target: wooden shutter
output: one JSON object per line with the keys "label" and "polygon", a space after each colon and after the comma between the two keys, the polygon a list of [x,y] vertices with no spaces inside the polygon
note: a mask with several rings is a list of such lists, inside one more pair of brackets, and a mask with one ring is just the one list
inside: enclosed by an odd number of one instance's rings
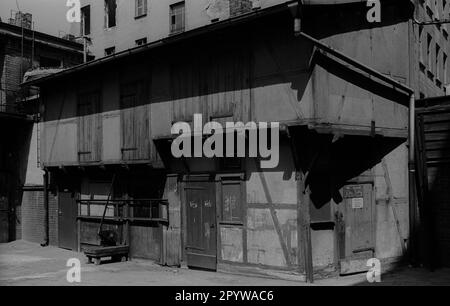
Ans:
{"label": "wooden shutter", "polygon": [[92,162],[99,161],[101,156],[100,152],[101,146],[101,136],[100,138],[101,128],[100,110],[99,106],[100,102],[100,97],[99,93],[88,93],[80,96],[78,102],[78,150],[79,162]]}
{"label": "wooden shutter", "polygon": [[122,155],[122,160],[144,160],[150,158],[149,129],[148,113],[145,99],[146,95],[145,87],[143,81],[138,81],[121,86],[121,133]]}

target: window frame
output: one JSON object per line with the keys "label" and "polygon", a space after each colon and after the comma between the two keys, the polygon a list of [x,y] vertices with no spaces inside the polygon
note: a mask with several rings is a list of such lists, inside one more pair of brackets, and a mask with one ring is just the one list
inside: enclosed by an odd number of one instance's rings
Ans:
{"label": "window frame", "polygon": [[[104,51],[105,55],[105,57],[108,56],[114,55],[116,53],[116,49],[114,45],[113,47],[106,48]],[[113,52],[108,52],[108,51],[112,51]]]}
{"label": "window frame", "polygon": [[445,86],[449,85],[448,83],[449,79],[448,74],[448,56],[444,51],[443,53],[443,62],[442,60],[443,66],[443,79],[442,81],[444,85]]}
{"label": "window frame", "polygon": [[[245,175],[238,173],[236,174],[217,174],[216,180],[218,183],[217,191],[218,195],[217,196],[220,204],[219,219],[218,221],[219,225],[232,226],[244,226],[246,218],[246,199],[245,197],[246,193],[245,187]],[[224,212],[225,211],[224,190],[223,185],[239,185],[239,195],[240,197],[239,206],[237,210],[239,214],[237,218],[233,219],[232,211],[230,212],[231,218],[227,219]]]}
{"label": "window frame", "polygon": [[[171,35],[181,33],[185,31],[186,25],[186,6],[185,1],[181,1],[170,5],[169,10],[169,15],[170,33]],[[177,22],[173,23],[173,18],[177,18],[177,16],[180,16],[181,20],[180,24],[181,24],[178,28],[177,26]]]}
{"label": "window frame", "polygon": [[440,80],[441,76],[440,61],[440,57],[442,50],[439,44],[436,43],[435,46],[435,72],[436,80]]}
{"label": "window frame", "polygon": [[146,37],[139,39],[135,40],[135,45],[138,46],[142,46],[147,44],[148,42],[147,37]]}
{"label": "window frame", "polygon": [[433,54],[432,50],[433,42],[433,38],[431,34],[430,33],[426,33],[426,37],[427,41],[426,42],[427,62],[427,70],[429,78],[433,79],[434,78],[433,65]]}
{"label": "window frame", "polygon": [[[104,0],[104,6],[105,20],[104,27],[105,29],[109,29],[113,28],[117,26],[117,0]],[[111,7],[109,6],[112,5],[110,2],[113,2],[114,6],[114,23],[112,26],[110,23],[110,16],[109,11]]]}
{"label": "window frame", "polygon": [[[86,36],[91,35],[91,9],[90,5],[87,5],[81,8],[81,17],[80,32],[81,36]],[[86,27],[86,16],[89,18],[87,18],[88,22],[88,24]],[[86,28],[87,26],[87,30],[86,32]]]}
{"label": "window frame", "polygon": [[[135,0],[135,19],[146,17],[148,13],[148,0]],[[143,2],[141,6],[139,6],[139,1]],[[142,12],[139,11],[141,7],[142,11]]]}

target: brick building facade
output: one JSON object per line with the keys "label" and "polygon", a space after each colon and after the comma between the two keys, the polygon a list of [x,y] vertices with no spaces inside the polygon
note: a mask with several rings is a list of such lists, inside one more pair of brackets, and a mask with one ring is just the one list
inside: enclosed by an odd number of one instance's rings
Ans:
{"label": "brick building facade", "polygon": [[[83,62],[83,45],[26,28],[22,30],[20,26],[0,22],[0,124],[2,128],[0,142],[0,177],[2,181],[0,196],[5,199],[4,204],[5,210],[2,214],[2,242],[20,239],[41,243],[45,236],[43,173],[38,164],[39,122],[38,124],[39,92],[36,88],[21,88],[25,73],[34,69],[39,70],[51,68],[58,69],[70,67]],[[50,214],[50,243],[57,245],[57,204],[54,197],[49,196]]]}

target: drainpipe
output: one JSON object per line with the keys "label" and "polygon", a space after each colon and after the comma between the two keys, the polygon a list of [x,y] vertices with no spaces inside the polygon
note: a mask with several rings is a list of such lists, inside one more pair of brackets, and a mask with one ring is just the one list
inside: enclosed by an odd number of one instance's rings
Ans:
{"label": "drainpipe", "polygon": [[44,169],[43,181],[44,185],[44,225],[45,229],[44,234],[44,240],[41,244],[42,247],[45,247],[49,245],[49,198],[48,191],[49,193],[48,182],[48,170]]}
{"label": "drainpipe", "polygon": [[409,242],[408,240],[409,258],[410,264],[414,266],[416,264],[417,236],[416,238],[417,230],[416,226],[417,212],[416,206],[415,177],[415,111],[415,95],[411,93],[409,104],[409,158],[408,162],[409,184]]}

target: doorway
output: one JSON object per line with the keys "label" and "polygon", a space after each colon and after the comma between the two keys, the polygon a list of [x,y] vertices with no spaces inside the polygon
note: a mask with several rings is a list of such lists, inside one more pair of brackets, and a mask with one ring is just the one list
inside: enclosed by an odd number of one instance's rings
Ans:
{"label": "doorway", "polygon": [[62,248],[76,251],[78,249],[77,236],[77,221],[78,209],[74,193],[70,192],[59,192],[58,195],[59,208],[58,227],[58,235],[59,247]]}
{"label": "doorway", "polygon": [[208,181],[188,181],[185,186],[186,212],[186,218],[187,222],[186,227],[187,232],[186,243],[186,248],[187,264],[189,267],[206,269],[215,271],[217,268],[217,236],[216,213],[215,183]]}
{"label": "doorway", "polygon": [[337,221],[338,249],[340,268],[340,274],[349,274],[361,272],[368,270],[367,261],[375,256],[375,205],[373,195],[373,184],[352,184],[343,187],[344,200],[339,206],[336,215]]}
{"label": "doorway", "polygon": [[10,233],[11,229],[10,222],[10,200],[11,202],[10,193],[10,189],[9,182],[10,182],[8,173],[0,171],[0,243],[6,243],[10,241]]}

